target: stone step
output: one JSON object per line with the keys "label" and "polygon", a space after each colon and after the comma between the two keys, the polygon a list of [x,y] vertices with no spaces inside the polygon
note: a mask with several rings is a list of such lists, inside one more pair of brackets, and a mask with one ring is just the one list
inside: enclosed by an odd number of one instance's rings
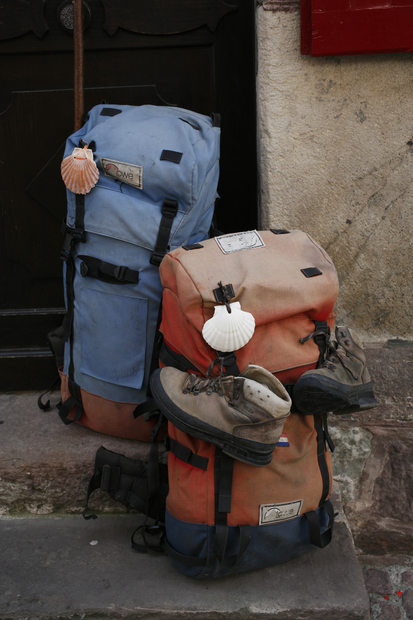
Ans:
{"label": "stone step", "polygon": [[280,565],[211,581],[191,579],[180,573],[167,556],[158,554],[140,554],[130,548],[130,536],[143,517],[130,515],[104,515],[93,521],[85,521],[79,516],[0,517],[0,620],[59,620],[80,618],[84,620],[163,618],[210,620],[297,620],[369,620],[369,602],[362,575],[346,525],[336,522],[333,542],[323,550],[319,549]]}
{"label": "stone step", "polygon": [[[130,548],[131,533],[143,522],[143,516],[125,509],[106,494],[98,491],[91,497],[90,508],[99,514],[99,519],[86,521],[80,515],[85,503],[87,485],[92,474],[96,451],[101,446],[133,458],[147,459],[150,444],[105,436],[75,424],[64,426],[55,411],[43,412],[38,409],[36,393],[0,394],[0,427],[2,450],[0,465],[0,570],[0,620],[30,618],[42,620],[72,618],[114,619],[123,618],[187,618],[254,619],[353,620],[369,619],[369,601],[349,531],[344,522],[336,522],[333,542],[324,550],[316,549],[308,554],[284,564],[210,582],[193,580],[182,575],[167,556],[137,553]],[[332,502],[342,515],[339,499],[335,497]]]}
{"label": "stone step", "polygon": [[[37,405],[38,392],[21,392],[0,395],[0,435],[1,439],[0,484],[0,515],[21,515],[27,513],[35,515],[44,515],[59,512],[72,513],[81,513],[86,500],[86,494],[88,483],[93,473],[96,450],[101,446],[129,457],[146,460],[148,456],[150,445],[146,442],[116,438],[101,434],[76,424],[65,426],[60,419],[54,405],[59,399],[59,392],[53,393],[51,400],[52,410],[45,412],[40,410]],[[91,499],[90,505],[93,510],[107,512],[126,512],[122,505],[112,500],[107,494],[96,490]],[[164,448],[160,446],[160,453],[164,452]]]}

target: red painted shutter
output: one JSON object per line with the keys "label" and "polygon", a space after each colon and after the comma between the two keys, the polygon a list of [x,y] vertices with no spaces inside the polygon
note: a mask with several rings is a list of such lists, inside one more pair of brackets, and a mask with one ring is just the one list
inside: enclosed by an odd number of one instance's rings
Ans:
{"label": "red painted shutter", "polygon": [[301,0],[301,53],[314,56],[322,56],[413,51],[413,0]]}

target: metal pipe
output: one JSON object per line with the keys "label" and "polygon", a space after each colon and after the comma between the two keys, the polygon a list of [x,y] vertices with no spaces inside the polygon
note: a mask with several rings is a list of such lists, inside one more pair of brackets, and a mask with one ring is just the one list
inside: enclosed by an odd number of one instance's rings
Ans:
{"label": "metal pipe", "polygon": [[84,109],[84,47],[83,14],[83,0],[72,0],[73,5],[74,49],[74,128],[76,132],[83,125]]}

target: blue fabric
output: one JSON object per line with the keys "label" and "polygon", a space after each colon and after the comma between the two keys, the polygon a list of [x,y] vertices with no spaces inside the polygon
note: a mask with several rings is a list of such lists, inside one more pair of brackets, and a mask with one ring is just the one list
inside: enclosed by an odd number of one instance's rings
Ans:
{"label": "blue fabric", "polygon": [[[182,109],[159,106],[121,106],[100,104],[92,109],[84,126],[67,140],[64,157],[69,156],[81,140],[97,143],[94,158],[100,173],[98,183],[85,197],[85,242],[76,241],[72,250],[75,258],[73,352],[75,382],[88,391],[113,401],[139,403],[145,400],[160,300],[162,293],[158,267],[149,263],[156,243],[164,198],[178,201],[178,213],[173,220],[168,250],[208,238],[217,194],[219,163],[220,129],[212,126],[211,118]],[[124,265],[139,272],[139,282],[117,285],[81,276],[79,255],[91,256],[116,265]],[[104,174],[101,164],[101,157],[143,167],[142,190]],[[75,227],[76,196],[67,189],[67,226]],[[160,159],[163,149],[183,153],[179,164]],[[112,117],[99,114],[104,107],[117,108],[123,112]],[[68,374],[70,358],[70,345],[65,346],[64,372]]]}
{"label": "blue fabric", "polygon": [[[303,515],[290,520],[273,524],[251,526],[251,540],[247,549],[234,566],[227,568],[220,563],[213,552],[215,526],[181,521],[166,512],[165,524],[168,543],[174,550],[183,555],[195,557],[206,558],[206,564],[202,567],[188,565],[171,558],[181,572],[191,577],[209,579],[265,567],[285,562],[317,548],[309,542],[308,519]],[[230,558],[236,559],[239,550],[240,536],[240,529],[236,526],[229,526],[228,539],[225,564],[230,563]],[[325,508],[320,508],[316,511],[319,517],[322,533],[328,526],[328,516]]]}

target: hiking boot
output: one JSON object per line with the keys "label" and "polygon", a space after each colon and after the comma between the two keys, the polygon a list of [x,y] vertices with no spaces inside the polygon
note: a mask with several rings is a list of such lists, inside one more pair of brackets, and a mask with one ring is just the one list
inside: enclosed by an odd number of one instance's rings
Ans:
{"label": "hiking boot", "polygon": [[282,385],[268,370],[251,364],[240,376],[221,376],[213,378],[203,378],[169,367],[158,369],[151,375],[151,387],[152,395],[162,413],[179,429],[195,437],[211,443],[221,448],[223,452],[238,460],[257,466],[265,466],[271,462],[273,450],[280,437],[285,420],[289,414],[292,400]]}
{"label": "hiking boot", "polygon": [[335,330],[336,341],[327,340],[326,360],[315,370],[307,371],[299,378],[294,387],[293,394],[294,403],[300,413],[317,415],[332,412],[336,414],[346,414],[365,410],[377,406],[377,402],[374,396],[371,380],[366,364],[366,358],[361,343],[353,330],[343,326],[337,326]]}

